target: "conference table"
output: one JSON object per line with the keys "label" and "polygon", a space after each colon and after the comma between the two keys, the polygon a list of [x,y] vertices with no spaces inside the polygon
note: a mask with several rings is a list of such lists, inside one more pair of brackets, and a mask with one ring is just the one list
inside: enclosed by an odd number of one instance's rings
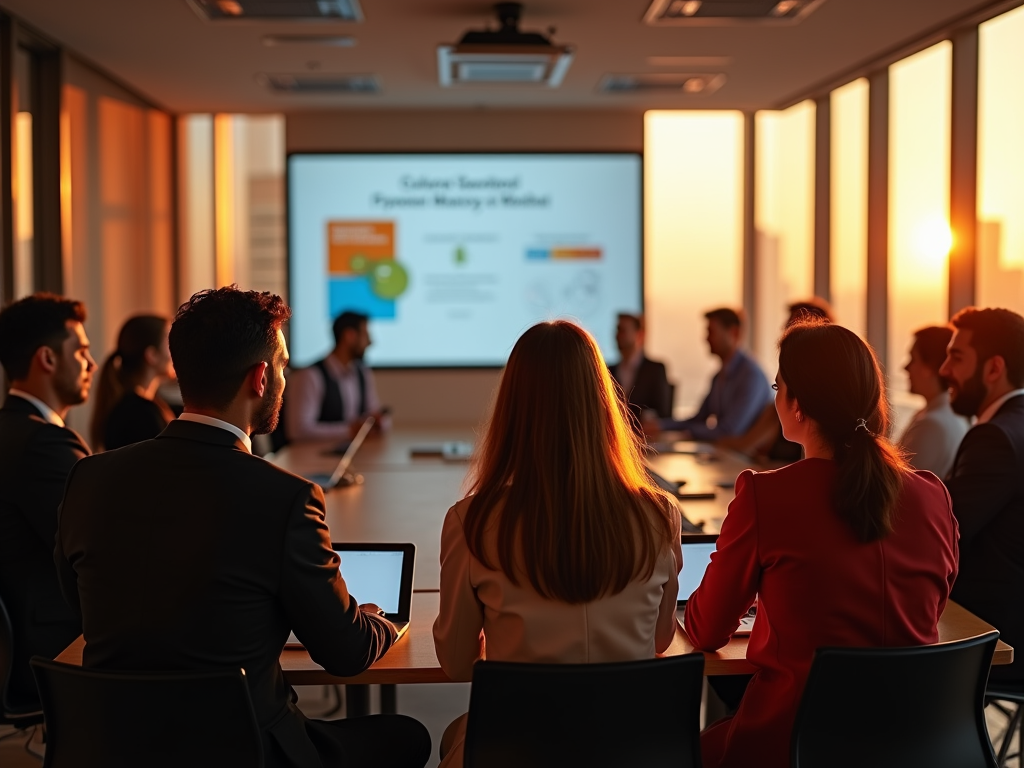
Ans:
{"label": "conference table", "polygon": [[[327,522],[335,538],[351,542],[413,542],[417,546],[411,621],[406,635],[381,659],[361,675],[346,679],[331,677],[302,650],[285,650],[280,658],[286,677],[291,684],[350,683],[432,683],[449,681],[437,663],[431,631],[438,609],[440,530],[447,509],[465,495],[468,463],[443,459],[435,453],[446,442],[472,443],[477,438],[472,429],[442,426],[399,429],[366,441],[352,464],[363,477],[362,484],[326,492]],[[656,444],[646,460],[652,469],[671,482],[686,480],[680,491],[699,497],[678,502],[685,517],[706,533],[718,533],[733,496],[733,484],[737,475],[746,468],[764,469],[744,455],[696,443],[670,441]],[[327,443],[289,446],[273,459],[277,465],[300,474],[330,471],[339,458]],[[749,674],[754,670],[746,660],[747,637],[734,637],[726,647],[704,656],[706,675]],[[991,626],[951,601],[939,621],[940,641],[963,639],[991,631]],[[666,655],[687,654],[695,649],[681,628]],[[1013,649],[1000,640],[993,658],[994,665],[1012,662]]]}
{"label": "conference table", "polygon": [[[410,628],[386,655],[357,677],[334,677],[313,661],[305,650],[283,650],[280,661],[289,684],[400,684],[451,682],[439,666],[433,646],[432,625],[438,613],[440,530],[447,509],[466,494],[467,462],[446,460],[438,454],[444,442],[474,442],[473,430],[453,427],[399,429],[367,440],[356,456],[351,468],[362,476],[362,483],[325,492],[327,523],[335,540],[357,543],[413,542],[417,549]],[[739,454],[690,443],[665,443],[646,458],[652,469],[671,481],[686,480],[682,490],[700,498],[680,500],[681,512],[705,533],[718,533],[733,495],[732,484],[737,474],[747,468],[763,468]],[[287,447],[271,461],[298,474],[330,473],[340,457],[329,443],[312,443]],[[940,642],[969,638],[991,631],[992,627],[957,604],[948,602],[938,627]],[[746,661],[747,637],[734,637],[722,650],[704,653],[706,675],[750,674],[754,668]],[[686,654],[696,650],[680,628],[666,655]],[[80,664],[84,642],[81,636],[58,657],[59,661]],[[1013,648],[999,640],[992,664],[1010,664],[1013,658]]]}

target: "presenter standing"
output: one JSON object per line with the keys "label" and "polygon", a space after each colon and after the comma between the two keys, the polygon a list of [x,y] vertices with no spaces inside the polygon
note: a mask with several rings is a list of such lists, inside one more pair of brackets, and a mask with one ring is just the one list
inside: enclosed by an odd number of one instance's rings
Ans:
{"label": "presenter standing", "polygon": [[382,410],[372,371],[362,362],[365,352],[372,342],[368,329],[368,316],[354,311],[344,311],[333,322],[335,347],[325,358],[304,369],[294,371],[289,377],[285,396],[284,429],[286,440],[280,443],[319,440],[344,440],[352,438],[368,415],[376,416],[376,425],[382,424]]}

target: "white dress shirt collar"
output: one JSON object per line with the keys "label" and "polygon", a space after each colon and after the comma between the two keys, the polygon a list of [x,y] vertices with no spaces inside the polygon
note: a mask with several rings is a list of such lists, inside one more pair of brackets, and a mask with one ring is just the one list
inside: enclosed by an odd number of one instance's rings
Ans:
{"label": "white dress shirt collar", "polygon": [[225,421],[204,415],[188,412],[184,412],[178,418],[178,420],[203,424],[225,430],[231,433],[243,443],[248,452],[252,453],[252,444],[251,439],[248,435],[235,425]]}
{"label": "white dress shirt collar", "polygon": [[50,423],[60,427],[66,427],[64,420],[46,404],[41,400],[19,389],[11,388],[7,394],[22,398],[32,404],[40,413],[45,420]]}
{"label": "white dress shirt collar", "polygon": [[975,424],[982,424],[986,423],[992,419],[1003,405],[1009,400],[1018,396],[1024,395],[1024,388],[1019,388],[1007,393],[1003,396],[991,404],[981,415],[977,420]]}

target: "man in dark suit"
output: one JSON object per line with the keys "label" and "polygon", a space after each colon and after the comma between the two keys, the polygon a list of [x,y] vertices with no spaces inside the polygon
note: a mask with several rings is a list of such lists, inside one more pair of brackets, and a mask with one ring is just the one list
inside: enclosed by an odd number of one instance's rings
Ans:
{"label": "man in dark suit", "polygon": [[76,461],[90,453],[84,441],[64,424],[69,408],[86,400],[95,366],[83,326],[86,311],[81,303],[53,295],[37,294],[15,302],[0,312],[0,360],[11,387],[0,411],[0,596],[9,614],[13,630],[13,664],[8,693],[12,707],[38,707],[38,695],[28,662],[34,654],[54,658],[81,633],[81,622],[61,596],[52,555],[57,524],[57,513],[67,477]]}
{"label": "man in dark suit", "polygon": [[620,355],[620,362],[609,367],[609,371],[624,393],[631,411],[638,419],[642,412],[648,410],[656,411],[658,417],[670,417],[672,408],[671,393],[664,364],[646,357],[643,349],[645,330],[642,316],[625,313],[619,313],[616,330],[616,342]]}
{"label": "man in dark suit", "polygon": [[325,520],[322,489],[251,454],[250,434],[268,434],[277,423],[288,357],[281,326],[291,313],[278,295],[241,291],[234,287],[198,293],[179,309],[170,332],[170,348],[186,411],[156,438],[83,460],[70,475],[59,517],[55,558],[66,599],[81,610],[85,642],[83,664],[93,667],[130,670],[182,670],[244,668],[263,740],[266,765],[423,766],[430,754],[430,738],[423,726],[409,717],[386,715],[329,722],[307,720],[293,703],[294,696],[284,680],[278,657],[292,628],[314,659],[333,675],[352,676],[366,669],[393,644],[397,632],[374,605],[359,605],[347,589]]}
{"label": "man in dark suit", "polygon": [[[961,443],[947,484],[960,531],[960,569],[950,597],[997,628],[1004,640],[1016,649],[1024,648],[1024,318],[1010,310],[966,308],[952,318],[954,333],[939,373],[950,381],[951,405],[955,413],[978,418]],[[992,667],[992,680],[1024,682],[1024,654],[1016,652],[1012,665]]]}

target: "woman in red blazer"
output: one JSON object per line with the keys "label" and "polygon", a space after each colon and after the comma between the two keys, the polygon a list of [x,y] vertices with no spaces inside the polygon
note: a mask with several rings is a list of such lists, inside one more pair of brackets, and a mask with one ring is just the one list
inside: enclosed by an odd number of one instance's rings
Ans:
{"label": "woman in red blazer", "polygon": [[848,329],[818,321],[805,321],[789,328],[781,339],[776,404],[785,437],[803,446],[806,459],[774,472],[742,472],[709,568],[686,608],[685,628],[694,645],[708,652],[723,647],[756,597],[757,618],[749,641],[747,659],[757,668],[735,715],[712,724],[702,735],[704,768],[788,767],[791,729],[816,648],[826,646],[905,646],[937,642],[937,626],[958,569],[957,526],[946,489],[931,472],[912,472],[888,440],[889,416],[880,369],[870,348]]}

